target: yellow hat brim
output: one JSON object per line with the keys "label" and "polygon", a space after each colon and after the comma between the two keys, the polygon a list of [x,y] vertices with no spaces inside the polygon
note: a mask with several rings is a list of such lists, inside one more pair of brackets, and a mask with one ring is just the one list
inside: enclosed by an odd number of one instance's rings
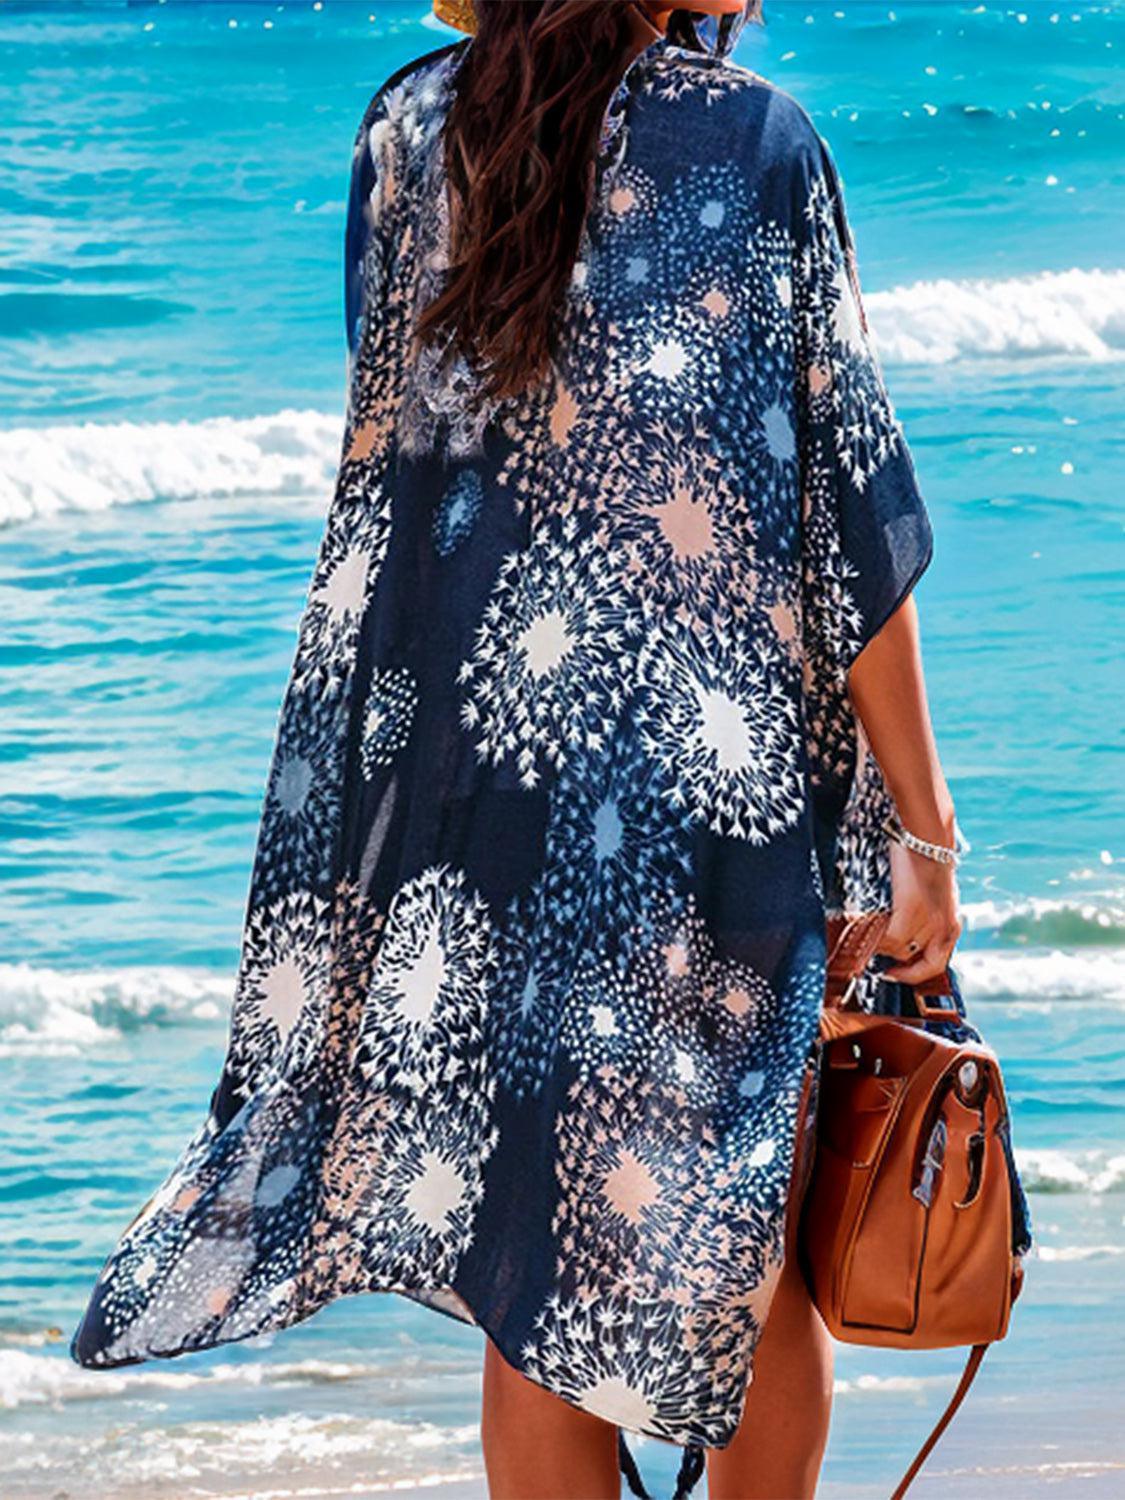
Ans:
{"label": "yellow hat brim", "polygon": [[474,33],[476,28],[476,18],[472,0],[433,0],[432,8],[435,17],[444,23],[469,34]]}

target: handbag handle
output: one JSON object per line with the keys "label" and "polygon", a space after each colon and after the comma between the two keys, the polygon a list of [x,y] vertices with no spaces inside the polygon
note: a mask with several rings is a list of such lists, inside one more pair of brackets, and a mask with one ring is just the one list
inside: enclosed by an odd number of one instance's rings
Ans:
{"label": "handbag handle", "polygon": [[[891,917],[889,909],[878,910],[831,919],[828,926],[825,1008],[847,1009],[851,1004],[859,980],[878,951]],[[953,995],[947,971],[911,987],[919,1020],[942,1020],[957,1019],[959,1014],[954,1003],[930,1003],[934,997],[941,1001]]]}

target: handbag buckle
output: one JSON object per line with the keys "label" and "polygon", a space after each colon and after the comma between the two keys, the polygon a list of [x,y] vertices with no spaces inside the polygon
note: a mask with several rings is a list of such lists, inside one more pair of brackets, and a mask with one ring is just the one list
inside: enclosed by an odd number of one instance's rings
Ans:
{"label": "handbag buckle", "polygon": [[923,1020],[956,1020],[961,1018],[951,990],[928,992],[916,989],[913,994],[918,1014]]}

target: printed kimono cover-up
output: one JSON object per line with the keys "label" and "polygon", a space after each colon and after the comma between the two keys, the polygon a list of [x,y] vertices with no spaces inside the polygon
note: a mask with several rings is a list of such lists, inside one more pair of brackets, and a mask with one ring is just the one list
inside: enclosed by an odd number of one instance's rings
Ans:
{"label": "printed kimono cover-up", "polygon": [[517,398],[482,404],[464,360],[443,371],[437,349],[410,355],[411,312],[434,296],[447,262],[448,220],[439,132],[468,38],[425,55],[391,77],[370,102],[355,140],[347,230],[348,404],[337,480],[299,629],[262,808],[225,1062],[204,1122],[107,1260],[71,1348],[79,1363],[103,1367],[202,1349],[294,1324],[341,1295],[392,1290],[483,1328],[513,1366],[560,1397],[630,1430],[691,1445],[725,1446],[739,1425],[753,1353],[779,1273],[798,1108],[823,1002],[826,909],[886,903],[885,790],[846,698],[846,669],[914,585],[931,555],[931,533],[912,462],[869,341],[839,179],[827,146],[792,97],[727,58],[660,38],[633,59],[606,113],[588,216],[550,376]]}

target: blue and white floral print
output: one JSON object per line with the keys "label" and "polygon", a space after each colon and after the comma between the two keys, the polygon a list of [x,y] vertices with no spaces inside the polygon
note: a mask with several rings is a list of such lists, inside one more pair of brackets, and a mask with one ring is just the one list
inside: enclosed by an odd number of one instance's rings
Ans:
{"label": "blue and white floral print", "polygon": [[344,778],[345,750],[341,705],[336,699],[289,692],[280,717],[262,813],[261,857],[255,864],[252,898],[255,902],[293,890],[321,884],[330,875],[331,863],[325,835],[336,823]]}
{"label": "blue and white floral print", "polygon": [[370,779],[376,775],[378,768],[389,765],[408,741],[417,703],[417,687],[411,674],[405,668],[388,668],[374,673],[365,708],[360,753],[364,774]]}
{"label": "blue and white floral print", "polygon": [[847,668],[927,566],[931,533],[909,454],[870,346],[841,189],[828,147],[790,96],[677,30],[636,56],[611,100],[553,367],[521,396],[485,403],[471,364],[411,353],[411,319],[449,265],[441,126],[469,40],[436,50],[398,73],[375,94],[356,134],[345,246],[349,382],[339,473],[297,638],[263,809],[224,1068],[194,1138],[108,1257],[71,1349],[88,1367],[177,1354],[287,1327],[343,1294],[393,1290],[485,1329],[513,1365],[557,1395],[626,1428],[677,1441],[725,1445],[738,1427],[753,1354],[780,1271],[797,1116],[823,999],[825,909],[886,900],[885,789],[847,701]]}
{"label": "blue and white floral print", "polygon": [[440,556],[447,557],[470,535],[483,503],[483,488],[479,475],[470,470],[464,470],[456,475],[443,494],[435,513],[433,529],[434,546]]}

